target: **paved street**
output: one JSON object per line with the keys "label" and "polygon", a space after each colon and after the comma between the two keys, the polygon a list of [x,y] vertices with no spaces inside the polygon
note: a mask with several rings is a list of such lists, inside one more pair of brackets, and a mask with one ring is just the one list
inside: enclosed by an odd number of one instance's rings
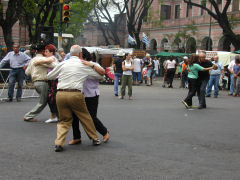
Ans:
{"label": "paved street", "polygon": [[[240,120],[239,116],[240,98],[228,97],[226,91],[220,93],[219,98],[207,98],[207,104],[208,108],[203,110],[186,110],[181,102],[187,93],[187,89],[178,89],[176,83],[174,89],[162,88],[158,80],[153,87],[141,86],[133,86],[133,94],[134,100],[120,100],[113,95],[113,85],[100,85],[101,92],[98,116],[109,130],[111,137],[109,143],[96,147],[92,146],[91,142],[83,131],[82,144],[74,146],[65,145],[65,151],[58,153],[54,153],[54,142],[56,135],[56,124],[45,124],[44,120],[48,119],[50,114],[48,106],[38,117],[39,122],[33,123],[23,122],[23,115],[35,105],[38,99],[25,99],[21,102],[6,103],[0,102],[0,110],[1,114],[0,123],[0,180],[17,180],[40,179],[46,180],[51,179],[72,180],[153,180],[240,180]],[[72,137],[72,130],[67,135],[67,143]],[[198,105],[196,96],[193,104]]]}

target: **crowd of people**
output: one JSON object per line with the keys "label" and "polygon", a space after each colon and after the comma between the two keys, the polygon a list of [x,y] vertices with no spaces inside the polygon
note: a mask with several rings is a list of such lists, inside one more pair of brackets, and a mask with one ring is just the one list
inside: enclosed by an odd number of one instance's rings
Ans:
{"label": "crowd of people", "polygon": [[[39,96],[39,101],[35,107],[25,114],[24,121],[29,122],[37,122],[36,116],[48,105],[51,113],[50,118],[45,121],[46,123],[57,122],[57,137],[55,141],[55,151],[58,152],[62,151],[65,144],[66,135],[72,125],[73,132],[73,139],[67,144],[72,145],[79,144],[82,142],[81,135],[79,128],[79,120],[82,125],[85,132],[92,141],[93,145],[100,145],[101,143],[97,135],[97,130],[103,137],[103,142],[107,143],[110,137],[109,131],[99,119],[97,113],[100,92],[99,89],[99,82],[105,74],[105,70],[97,63],[95,58],[86,49],[76,45],[72,46],[69,53],[65,54],[62,48],[57,51],[55,46],[51,44],[46,45],[40,44],[31,46],[30,51],[20,52],[19,44],[14,43],[12,51],[5,56],[0,63],[0,68],[4,67],[8,62],[11,69],[9,76],[9,85],[7,102],[13,102],[15,82],[19,83],[16,95],[17,102],[21,102],[23,81],[25,77],[30,78]],[[163,87],[173,88],[173,81],[176,74],[177,65],[180,67],[179,74],[181,81],[181,87],[189,89],[187,96],[182,102],[187,109],[193,108],[192,97],[197,94],[199,102],[198,109],[203,109],[207,107],[205,97],[211,97],[212,89],[214,85],[214,97],[217,98],[219,93],[219,79],[224,80],[226,69],[230,74],[230,90],[229,95],[235,96],[239,96],[240,84],[240,59],[237,55],[234,60],[230,63],[227,69],[218,61],[218,56],[214,56],[212,61],[206,59],[205,54],[193,55],[189,57],[185,56],[180,60],[172,56],[166,59],[163,63],[155,57],[151,58],[150,54],[140,58],[124,52],[120,50],[113,61],[114,79],[114,95],[119,97],[119,99],[124,99],[126,94],[126,87],[128,87],[128,99],[133,100],[133,91],[132,85],[139,85],[144,82],[149,87],[153,85],[153,80],[159,75],[159,71],[162,67],[163,77]],[[119,82],[121,82],[121,88],[119,88]]]}

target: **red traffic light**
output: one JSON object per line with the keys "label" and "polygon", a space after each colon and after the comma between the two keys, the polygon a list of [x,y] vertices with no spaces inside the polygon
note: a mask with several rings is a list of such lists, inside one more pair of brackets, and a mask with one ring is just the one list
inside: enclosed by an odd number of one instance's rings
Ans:
{"label": "red traffic light", "polygon": [[63,7],[64,10],[67,11],[69,10],[69,5],[65,4]]}

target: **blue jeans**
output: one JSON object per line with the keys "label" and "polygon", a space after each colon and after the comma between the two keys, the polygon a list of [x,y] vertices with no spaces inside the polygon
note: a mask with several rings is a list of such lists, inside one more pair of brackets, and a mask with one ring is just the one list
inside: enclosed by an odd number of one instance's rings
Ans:
{"label": "blue jeans", "polygon": [[119,78],[123,77],[122,76],[122,73],[114,73],[114,94],[118,94],[118,90]]}
{"label": "blue jeans", "polygon": [[230,86],[230,90],[229,94],[233,94],[234,90],[234,77],[232,73],[230,76],[230,84],[231,82]]}
{"label": "blue jeans", "polygon": [[211,96],[212,86],[214,86],[214,96],[218,96],[218,92],[219,90],[218,86],[220,77],[220,75],[210,75],[210,80],[209,78],[207,89],[207,93],[205,93],[209,96],[210,94]]}
{"label": "blue jeans", "polygon": [[13,99],[15,83],[17,80],[18,86],[16,97],[18,99],[20,99],[22,95],[22,90],[23,82],[25,75],[25,73],[23,69],[21,68],[17,69],[14,69],[10,71],[9,77],[9,81],[8,96],[9,99]]}
{"label": "blue jeans", "polygon": [[184,75],[183,75],[181,79],[182,81],[182,88],[185,88],[188,83],[188,77]]}
{"label": "blue jeans", "polygon": [[197,93],[200,107],[201,106],[206,106],[205,93],[206,95],[206,87],[208,83],[208,80],[207,79],[201,80],[198,79],[198,84]]}

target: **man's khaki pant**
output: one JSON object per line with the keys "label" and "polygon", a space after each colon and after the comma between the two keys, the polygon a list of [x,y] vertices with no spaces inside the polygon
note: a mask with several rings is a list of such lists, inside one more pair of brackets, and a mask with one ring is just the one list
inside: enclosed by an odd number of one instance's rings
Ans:
{"label": "man's khaki pant", "polygon": [[72,119],[73,121],[72,113],[73,113],[77,116],[81,123],[83,127],[83,128],[89,137],[94,140],[97,140],[97,136],[96,129],[94,125],[93,121],[88,111],[85,103],[85,99],[81,92],[72,92],[58,91],[56,97],[56,101],[59,113],[59,121],[57,125],[57,137],[54,144],[63,146],[65,143],[66,135],[72,125]]}

